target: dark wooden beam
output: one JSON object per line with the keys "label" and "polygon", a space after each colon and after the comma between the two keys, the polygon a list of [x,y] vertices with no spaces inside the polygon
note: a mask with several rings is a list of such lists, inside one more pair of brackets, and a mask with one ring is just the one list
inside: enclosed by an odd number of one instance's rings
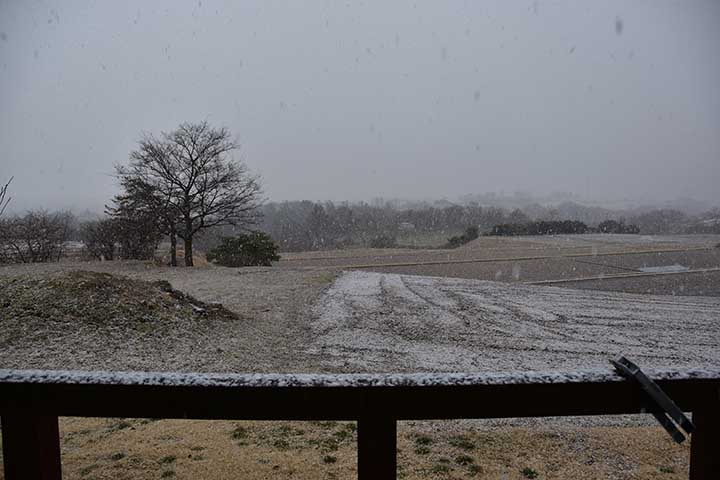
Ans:
{"label": "dark wooden beam", "polygon": [[58,420],[57,416],[15,415],[3,415],[1,419],[2,424],[3,456],[5,480],[61,480],[61,464]]}
{"label": "dark wooden beam", "polygon": [[357,453],[358,463],[358,480],[395,480],[397,468],[396,441],[396,420],[380,415],[376,417],[369,417],[358,420],[358,449]]}
{"label": "dark wooden beam", "polygon": [[689,480],[715,480],[720,478],[720,399],[713,404],[709,403],[700,407],[693,412],[692,418],[697,430],[691,435],[691,452]]}
{"label": "dark wooden beam", "polygon": [[[625,414],[640,413],[644,405],[641,390],[630,382],[447,386],[342,387],[220,387],[139,385],[0,383],[0,415],[16,412],[31,412],[35,415],[71,416],[270,420],[354,420],[376,414],[375,406],[380,404],[384,415],[399,420],[564,416]],[[685,411],[693,411],[700,399],[716,397],[720,380],[683,379],[658,381],[659,386]]]}

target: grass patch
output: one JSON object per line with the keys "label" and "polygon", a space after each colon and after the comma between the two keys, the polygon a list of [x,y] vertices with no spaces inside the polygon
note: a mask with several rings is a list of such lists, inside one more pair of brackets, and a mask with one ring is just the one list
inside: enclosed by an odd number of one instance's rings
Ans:
{"label": "grass patch", "polygon": [[176,460],[176,456],[172,455],[168,455],[161,458],[159,461],[162,464],[170,464],[175,462]]}
{"label": "grass patch", "polygon": [[301,429],[294,428],[287,425],[283,425],[274,430],[274,434],[282,437],[295,436],[299,436],[304,435],[305,431]]}
{"label": "grass patch", "polygon": [[674,468],[672,467],[665,466],[661,466],[657,469],[662,473],[670,474],[675,472]]}
{"label": "grass patch", "polygon": [[168,471],[163,471],[161,475],[161,478],[172,478],[176,476],[176,474],[175,472],[171,470],[166,470]]}
{"label": "grass patch", "polygon": [[420,455],[426,455],[430,453],[432,451],[429,447],[421,445],[422,446],[416,446],[414,450],[415,454]]}
{"label": "grass patch", "polygon": [[472,476],[473,476],[484,473],[483,469],[480,465],[474,464],[468,466],[468,473]]}
{"label": "grass patch", "polygon": [[246,428],[242,426],[237,426],[231,433],[232,438],[236,440],[238,440],[246,438],[248,434],[248,432]]}
{"label": "grass patch", "polygon": [[336,427],[338,423],[337,421],[316,421],[311,423],[325,429],[331,429]]}
{"label": "grass patch", "polygon": [[315,281],[320,285],[326,285],[331,283],[335,280],[336,276],[336,274],[332,272],[326,271],[327,272],[322,272],[318,274],[315,278]]}
{"label": "grass patch", "polygon": [[415,444],[418,445],[429,445],[433,443],[433,441],[431,437],[421,435],[415,438]]}
{"label": "grass patch", "polygon": [[125,420],[121,420],[116,423],[108,427],[108,432],[111,432],[110,433],[126,429],[132,427],[132,423],[129,422]]}
{"label": "grass patch", "polygon": [[474,463],[474,458],[467,455],[460,455],[456,457],[455,458],[455,462],[459,465],[466,466],[470,465]]}
{"label": "grass patch", "polygon": [[464,450],[469,451],[475,449],[475,445],[469,437],[465,436],[455,436],[450,438],[449,442],[451,446]]}
{"label": "grass patch", "polygon": [[538,477],[539,476],[538,472],[533,469],[529,467],[526,467],[522,469],[520,473],[526,478],[530,479],[534,479]]}
{"label": "grass patch", "polygon": [[82,477],[86,476],[99,467],[97,464],[93,464],[87,466],[80,469],[79,473]]}
{"label": "grass patch", "polygon": [[451,470],[450,466],[446,464],[439,463],[434,465],[431,469],[431,472],[436,474],[440,474],[449,473]]}
{"label": "grass patch", "polygon": [[326,464],[333,464],[337,462],[337,458],[334,456],[329,455],[325,455],[323,458],[323,462]]}
{"label": "grass patch", "polygon": [[122,452],[118,452],[111,455],[110,458],[113,461],[118,461],[126,457],[126,454]]}
{"label": "grass patch", "polygon": [[276,448],[280,450],[287,450],[291,447],[288,441],[284,439],[280,438],[273,441],[272,445]]}
{"label": "grass patch", "polygon": [[162,420],[158,418],[146,418],[144,419],[140,419],[138,423],[141,425],[145,425],[156,422]]}
{"label": "grass patch", "polygon": [[333,433],[333,436],[342,442],[343,441],[349,439],[353,437],[353,431],[345,428],[342,429]]}

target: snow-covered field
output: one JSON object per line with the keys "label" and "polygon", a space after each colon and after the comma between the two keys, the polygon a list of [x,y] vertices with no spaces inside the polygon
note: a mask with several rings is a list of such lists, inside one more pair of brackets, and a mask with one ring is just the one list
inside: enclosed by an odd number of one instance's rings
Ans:
{"label": "snow-covered field", "polygon": [[307,351],[323,362],[323,371],[371,372],[567,370],[606,367],[610,358],[623,354],[644,367],[691,367],[720,365],[720,298],[655,296],[544,287],[471,280],[351,271],[346,272],[328,289],[314,306],[311,326],[314,338]]}

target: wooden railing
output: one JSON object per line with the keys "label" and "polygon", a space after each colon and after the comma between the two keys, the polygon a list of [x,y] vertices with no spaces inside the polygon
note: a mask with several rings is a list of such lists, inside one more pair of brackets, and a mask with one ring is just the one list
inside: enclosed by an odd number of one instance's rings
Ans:
{"label": "wooden railing", "polygon": [[[358,475],[360,479],[394,479],[396,475],[396,424],[399,420],[606,415],[641,413],[645,407],[643,395],[639,388],[610,371],[486,375],[482,374],[332,375],[230,375],[212,374],[21,371],[0,370],[0,410],[6,480],[61,479],[58,416],[258,420],[354,420],[358,422]],[[690,479],[720,479],[720,368],[712,369],[649,371],[649,376],[685,411],[691,412],[697,429],[691,440]]]}

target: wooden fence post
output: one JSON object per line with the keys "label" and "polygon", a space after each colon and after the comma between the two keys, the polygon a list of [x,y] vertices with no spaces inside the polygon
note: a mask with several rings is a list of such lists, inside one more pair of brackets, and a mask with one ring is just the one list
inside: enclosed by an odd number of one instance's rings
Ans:
{"label": "wooden fence post", "polygon": [[384,417],[359,418],[357,431],[358,445],[357,455],[358,459],[358,480],[395,480],[397,469],[396,440],[396,419]]}
{"label": "wooden fence post", "polygon": [[713,405],[707,404],[692,413],[692,420],[696,427],[695,432],[691,434],[690,480],[712,480],[720,478],[720,411],[720,401]]}
{"label": "wooden fence post", "polygon": [[33,416],[18,414],[2,415],[1,421],[3,448],[3,457],[5,480],[61,480],[61,467],[58,416]]}

